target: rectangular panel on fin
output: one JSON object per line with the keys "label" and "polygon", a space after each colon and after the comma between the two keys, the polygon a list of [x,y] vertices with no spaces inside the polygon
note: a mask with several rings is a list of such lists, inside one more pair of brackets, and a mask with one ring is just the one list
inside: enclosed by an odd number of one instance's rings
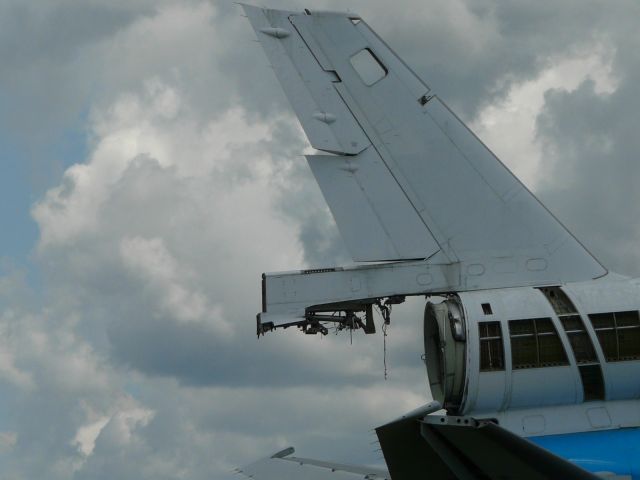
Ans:
{"label": "rectangular panel on fin", "polygon": [[285,93],[313,147],[319,150],[341,154],[357,154],[370,144],[368,139],[349,110],[336,91],[333,84],[340,79],[331,71],[324,70],[289,19],[293,12],[269,10],[243,5],[245,11]]}
{"label": "rectangular panel on fin", "polygon": [[355,261],[372,261],[422,259],[429,257],[438,251],[439,247],[423,221],[393,178],[378,154],[373,148],[369,148],[358,155],[352,156],[307,155],[309,164],[335,219],[342,237]]}

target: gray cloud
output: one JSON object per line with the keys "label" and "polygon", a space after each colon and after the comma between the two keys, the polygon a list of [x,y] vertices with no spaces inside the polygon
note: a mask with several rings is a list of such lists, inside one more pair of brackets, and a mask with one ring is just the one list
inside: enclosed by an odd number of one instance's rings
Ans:
{"label": "gray cloud", "polygon": [[[545,107],[538,121],[538,136],[548,159],[545,165],[545,181],[541,188],[541,197],[555,207],[559,215],[605,265],[612,270],[629,275],[638,275],[640,271],[640,255],[637,247],[640,236],[637,220],[640,216],[639,199],[634,185],[640,174],[638,159],[640,144],[635,127],[640,102],[636,91],[640,75],[640,64],[633,53],[640,45],[640,38],[630,17],[617,11],[615,27],[606,31],[607,38],[615,44],[612,60],[613,74],[619,84],[613,93],[605,94],[597,91],[593,82],[587,80],[575,91],[548,91],[545,97]],[[612,27],[612,18],[607,16],[600,22]]]}
{"label": "gray cloud", "polygon": [[594,92],[592,83],[586,82],[577,90],[571,93],[561,92],[550,92],[547,96],[547,104],[544,114],[539,123],[541,137],[545,143],[549,156],[557,160],[549,170],[548,180],[541,195],[555,206],[561,218],[566,219],[568,225],[611,270],[634,276],[640,274],[640,254],[638,248],[639,232],[637,219],[640,218],[639,198],[635,186],[640,171],[638,165],[638,155],[640,144],[633,126],[639,104],[634,95],[635,86],[631,86],[631,80],[640,80],[640,76],[635,75],[623,83],[614,95],[604,98]]}

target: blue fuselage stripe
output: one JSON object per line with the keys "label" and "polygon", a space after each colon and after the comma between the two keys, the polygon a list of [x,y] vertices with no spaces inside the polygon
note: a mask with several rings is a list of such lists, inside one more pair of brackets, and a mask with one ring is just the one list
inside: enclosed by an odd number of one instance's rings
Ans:
{"label": "blue fuselage stripe", "polygon": [[533,437],[528,437],[529,440],[559,456],[565,458],[591,472],[610,472],[619,475],[631,476],[633,480],[640,479],[640,428],[623,428],[623,429]]}

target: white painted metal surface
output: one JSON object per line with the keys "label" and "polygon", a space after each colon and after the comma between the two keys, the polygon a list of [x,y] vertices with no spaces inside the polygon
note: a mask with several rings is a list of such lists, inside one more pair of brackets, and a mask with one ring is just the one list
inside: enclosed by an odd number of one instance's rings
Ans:
{"label": "white painted metal surface", "polygon": [[[366,272],[378,282],[398,284],[393,294],[425,293],[443,288],[457,291],[589,280],[607,272],[482,143],[357,15],[289,12],[243,6],[285,92],[313,146],[339,156],[309,156],[309,162],[331,208],[340,231],[355,261],[407,260],[421,258],[452,280],[445,285],[436,284],[404,291],[399,287],[407,282],[389,269]],[[266,312],[281,315],[283,311],[300,312],[297,299],[310,297],[303,286],[309,278],[296,281],[297,292],[282,292],[293,302],[285,308],[270,293],[266,300]],[[314,288],[314,296],[306,306],[331,302],[335,296]],[[357,300],[357,294],[346,289],[339,297]]]}
{"label": "white painted metal surface", "polygon": [[[580,374],[572,346],[556,313],[540,290],[536,288],[498,289],[458,293],[465,312],[467,346],[465,391],[459,412],[479,418],[497,418],[503,427],[526,436],[586,431],[640,425],[640,360],[607,361],[598,338],[589,319],[589,314],[623,311],[639,311],[640,288],[635,282],[624,277],[612,275],[595,281],[568,284],[562,287],[580,315],[597,355],[597,363],[601,366],[604,383],[604,397],[599,401],[585,401]],[[509,321],[529,318],[551,318],[567,356],[569,365],[565,366],[521,369],[515,370],[512,365],[512,347],[509,337]],[[480,355],[479,322],[500,321],[504,346],[504,370],[480,372]],[[491,314],[485,314],[482,304],[490,304]]]}
{"label": "white painted metal surface", "polygon": [[[268,58],[312,146],[320,150],[336,153],[356,154],[371,144],[333,87],[333,83],[336,79],[335,74],[323,70],[289,20],[295,13],[244,6],[245,11]],[[319,114],[325,114],[332,117],[335,121],[329,122],[318,119]]]}
{"label": "white painted metal surface", "polygon": [[[354,156],[335,156],[319,155],[307,156],[307,160],[329,206],[352,257],[356,261],[412,259],[425,259],[436,253],[439,247],[421,218],[397,184],[389,181],[389,173],[376,150],[371,147]],[[383,197],[379,192],[386,192]]]}

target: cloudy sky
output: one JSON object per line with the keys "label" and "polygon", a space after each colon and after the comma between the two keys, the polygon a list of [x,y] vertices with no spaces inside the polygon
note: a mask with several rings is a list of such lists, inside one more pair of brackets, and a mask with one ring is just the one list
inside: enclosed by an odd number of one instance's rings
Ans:
{"label": "cloudy sky", "polygon": [[[423,299],[397,307],[387,340],[389,379],[384,381],[382,336],[307,338],[288,330],[256,340],[254,332],[261,272],[349,263],[349,258],[301,153],[309,147],[246,20],[233,2],[194,0],[50,0],[46,2],[0,0],[0,433],[0,479],[223,479],[233,468],[292,444],[300,455],[353,463],[377,463],[372,428],[426,401],[427,391],[419,341]],[[441,97],[445,99],[606,266],[623,274],[640,274],[639,116],[640,108],[640,7],[637,1],[543,0],[537,2],[473,0],[315,2],[273,0],[269,6],[299,10],[305,7],[354,10],[362,15]]]}

